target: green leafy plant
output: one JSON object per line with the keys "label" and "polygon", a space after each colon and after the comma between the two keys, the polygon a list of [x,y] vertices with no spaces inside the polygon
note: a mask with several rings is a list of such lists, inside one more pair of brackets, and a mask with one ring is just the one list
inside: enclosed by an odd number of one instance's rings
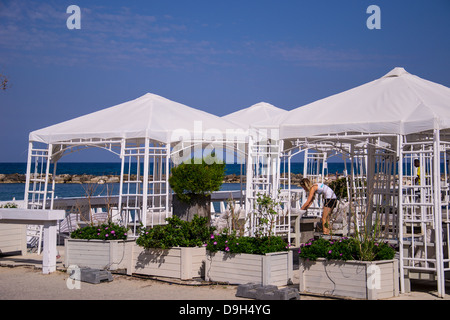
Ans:
{"label": "green leafy plant", "polygon": [[367,246],[366,250],[371,252],[371,255],[361,255],[361,250],[359,241],[353,238],[348,238],[344,237],[339,239],[329,239],[320,238],[316,240],[312,239],[307,243],[301,245],[299,251],[299,257],[302,258],[314,261],[318,258],[322,258],[338,260],[359,260],[364,261],[387,260],[393,259],[396,251],[389,243],[382,241],[373,241],[364,243],[364,246]]}
{"label": "green leafy plant", "polygon": [[227,232],[217,235],[211,234],[208,240],[206,248],[208,251],[213,252],[222,251],[230,253],[240,253],[257,254],[262,255],[267,253],[285,251],[289,250],[289,247],[286,241],[281,237],[276,236],[268,237],[270,236],[253,237],[243,236],[237,237],[235,232],[228,234]]}
{"label": "green leafy plant", "polygon": [[140,234],[136,242],[138,245],[147,249],[154,248],[168,249],[172,247],[196,247],[203,246],[210,236],[210,234],[214,232],[215,228],[208,225],[208,218],[195,215],[192,221],[184,221],[179,218],[180,217],[174,216],[165,220],[169,223],[165,225],[157,225],[151,228],[145,228],[141,229]]}
{"label": "green leafy plant", "polygon": [[270,237],[273,235],[273,231],[275,226],[275,220],[278,213],[276,210],[280,205],[280,203],[271,198],[269,195],[259,193],[258,192],[255,207],[256,205],[255,216],[257,223],[255,226],[255,236],[260,237],[264,235]]}
{"label": "green leafy plant", "polygon": [[9,202],[3,205],[0,205],[0,208],[18,208],[18,205],[14,203]]}
{"label": "green leafy plant", "polygon": [[212,158],[206,162],[203,158],[201,161],[193,159],[186,163],[185,162],[172,169],[172,174],[168,182],[181,201],[188,203],[197,196],[203,197],[211,194],[212,192],[220,190],[225,174],[225,163],[220,163]]}
{"label": "green leafy plant", "polygon": [[340,199],[344,199],[348,197],[348,193],[347,184],[346,178],[340,178],[330,182],[328,185],[334,192],[335,193],[337,198]]}
{"label": "green leafy plant", "polygon": [[87,239],[110,240],[127,240],[127,234],[128,230],[126,227],[122,226],[112,223],[106,223],[96,226],[90,225],[85,227],[79,228],[71,233],[70,236],[73,239]]}

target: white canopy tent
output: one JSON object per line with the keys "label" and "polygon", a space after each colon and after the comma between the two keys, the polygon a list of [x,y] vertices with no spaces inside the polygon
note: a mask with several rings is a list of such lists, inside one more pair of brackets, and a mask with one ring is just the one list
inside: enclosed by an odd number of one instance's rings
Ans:
{"label": "white canopy tent", "polygon": [[278,127],[278,123],[277,119],[282,115],[287,113],[288,111],[274,106],[271,104],[264,102],[260,102],[247,108],[242,109],[224,116],[222,118],[226,119],[239,125],[244,129],[247,129],[253,127],[271,127],[275,126]]}
{"label": "white canopy tent", "polygon": [[238,125],[214,115],[182,104],[151,93],[147,93],[139,98],[83,116],[31,132],[28,137],[30,141],[48,143],[59,143],[75,139],[79,140],[104,139],[123,139],[146,138],[163,143],[172,143],[180,141],[180,133],[185,140],[191,136],[192,141],[200,135],[200,140],[205,133],[218,132],[217,140],[225,140],[227,130],[235,130],[240,128]]}
{"label": "white canopy tent", "polygon": [[121,170],[118,209],[121,223],[134,225],[134,231],[140,222],[145,226],[163,223],[171,214],[171,194],[168,181],[171,164],[191,158],[191,152],[202,152],[205,145],[211,150],[229,147],[245,140],[246,134],[238,125],[216,116],[167,99],[157,95],[148,93],[136,99],[80,117],[31,132],[29,136],[29,148],[25,200],[28,208],[53,209],[55,182],[50,183],[50,163],[53,163],[53,175],[56,175],[56,163],[63,155],[85,148],[96,147],[105,149],[117,154],[121,160]]}
{"label": "white canopy tent", "polygon": [[381,78],[355,88],[300,107],[287,113],[280,122],[280,139],[288,139],[326,134],[351,133],[364,133],[397,134],[406,135],[436,129],[440,130],[450,128],[450,88],[420,78],[407,72],[402,68],[396,68]]}
{"label": "white canopy tent", "polygon": [[[289,111],[274,106],[265,102],[261,102],[222,117],[241,126],[243,130],[248,130],[247,144],[245,145],[246,161],[246,173],[245,171],[246,180],[245,207],[247,224],[246,229],[251,236],[256,228],[258,221],[256,206],[258,196],[261,194],[269,194],[276,198],[279,187],[280,177],[280,160],[283,147],[283,141],[279,139],[279,119]],[[278,227],[276,231],[286,234],[288,233],[286,226],[282,229],[279,222]],[[243,171],[241,166],[241,176]]]}
{"label": "white canopy tent", "polygon": [[[293,143],[298,152],[311,149],[326,153],[339,152],[351,161],[347,181],[351,213],[357,218],[356,229],[366,223],[369,228],[378,223],[384,237],[398,243],[400,248],[401,286],[405,291],[404,275],[422,274],[426,273],[438,279],[438,291],[441,296],[445,295],[444,271],[449,271],[449,247],[443,239],[449,239],[449,200],[448,161],[450,153],[450,88],[420,78],[407,72],[402,68],[395,68],[383,77],[363,85],[292,110],[283,116],[280,125],[280,138]],[[415,159],[420,160],[421,178],[416,180],[417,169],[413,164]],[[291,156],[294,150],[285,150]]]}

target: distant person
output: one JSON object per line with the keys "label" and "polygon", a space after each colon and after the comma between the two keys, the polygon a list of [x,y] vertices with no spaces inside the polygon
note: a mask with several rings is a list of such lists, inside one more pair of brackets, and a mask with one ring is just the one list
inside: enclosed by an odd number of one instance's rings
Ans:
{"label": "distant person", "polygon": [[300,186],[307,192],[308,196],[306,201],[303,205],[301,209],[306,210],[312,203],[314,199],[316,193],[323,196],[323,202],[324,204],[322,216],[322,222],[323,234],[328,235],[330,234],[329,223],[329,218],[332,211],[336,206],[337,202],[337,198],[336,195],[332,189],[323,183],[318,184],[314,184],[307,178],[303,178],[300,183]]}
{"label": "distant person", "polygon": [[414,166],[415,168],[416,166],[417,170],[416,176],[414,180],[414,184],[419,185],[420,185],[420,163],[419,159],[415,159],[414,162]]}

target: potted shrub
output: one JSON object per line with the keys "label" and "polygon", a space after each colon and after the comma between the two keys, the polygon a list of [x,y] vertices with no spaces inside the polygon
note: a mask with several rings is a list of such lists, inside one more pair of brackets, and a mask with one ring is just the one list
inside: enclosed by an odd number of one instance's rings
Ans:
{"label": "potted shrub", "polygon": [[91,225],[77,229],[70,234],[70,238],[65,239],[65,266],[68,267],[72,265],[89,268],[114,270],[127,268],[128,262],[128,245],[135,241],[131,240],[127,240],[127,228],[110,222],[95,226]]}
{"label": "potted shrub", "polygon": [[131,251],[131,261],[130,266],[127,270],[128,274],[134,273],[175,278],[185,280],[202,276],[206,253],[205,244],[210,235],[215,229],[209,226],[208,217],[201,217],[194,215],[192,221],[185,221],[176,216],[166,219],[167,225],[158,225],[151,228],[142,229],[135,245]]}
{"label": "potted shrub", "polygon": [[282,237],[273,235],[274,220],[273,216],[277,214],[274,208],[277,204],[270,197],[262,195],[258,195],[258,207],[255,215],[255,219],[258,223],[254,230],[256,236],[236,236],[236,231],[228,233],[226,229],[224,233],[217,235],[212,234],[209,239],[206,247],[207,251],[206,268],[205,279],[209,281],[222,282],[227,282],[231,284],[235,284],[256,283],[264,285],[275,285],[280,286],[290,284],[292,280],[293,265],[292,254],[287,243]]}
{"label": "potted shrub", "polygon": [[280,237],[275,236],[251,237],[245,236],[237,237],[233,234],[222,234],[220,235],[211,235],[206,248],[207,252],[205,280],[217,282],[226,282],[233,284],[258,283],[264,285],[275,285],[280,286],[290,284],[292,280],[293,263],[292,258],[292,253],[288,248],[288,244]]}
{"label": "potted shrub", "polygon": [[350,238],[312,239],[307,243],[301,245],[299,251],[299,268],[300,274],[299,291],[327,295],[373,300],[398,296],[399,290],[398,261],[394,259],[395,251],[393,247],[386,242],[373,239],[363,239],[356,237]]}
{"label": "potted shrub", "polygon": [[172,174],[169,179],[169,183],[175,194],[173,198],[173,214],[186,221],[190,221],[195,214],[210,218],[211,193],[219,190],[222,184],[225,172],[225,164],[217,162],[215,158],[209,158],[207,162],[203,159],[199,160],[192,159],[188,162],[184,162],[172,169]]}

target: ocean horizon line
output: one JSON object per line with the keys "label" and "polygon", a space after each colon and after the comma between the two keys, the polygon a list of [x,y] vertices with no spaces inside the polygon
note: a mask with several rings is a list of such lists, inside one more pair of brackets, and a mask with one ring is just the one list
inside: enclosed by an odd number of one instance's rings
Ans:
{"label": "ocean horizon line", "polygon": [[[121,162],[57,162],[56,174],[73,174],[110,175],[120,175]],[[0,174],[26,174],[27,163],[23,162],[0,162]],[[225,171],[226,175],[234,174],[239,175],[241,174],[241,168],[245,169],[245,164],[240,164],[236,163],[228,164],[226,162]],[[326,168],[328,173],[343,173],[345,166],[343,161],[341,162],[329,162]],[[291,173],[303,173],[304,166],[304,162],[291,162]],[[281,172],[287,172],[287,164],[281,164]],[[50,172],[53,172],[53,168],[54,164],[50,164]],[[136,161],[132,165],[135,170],[136,165]]]}

